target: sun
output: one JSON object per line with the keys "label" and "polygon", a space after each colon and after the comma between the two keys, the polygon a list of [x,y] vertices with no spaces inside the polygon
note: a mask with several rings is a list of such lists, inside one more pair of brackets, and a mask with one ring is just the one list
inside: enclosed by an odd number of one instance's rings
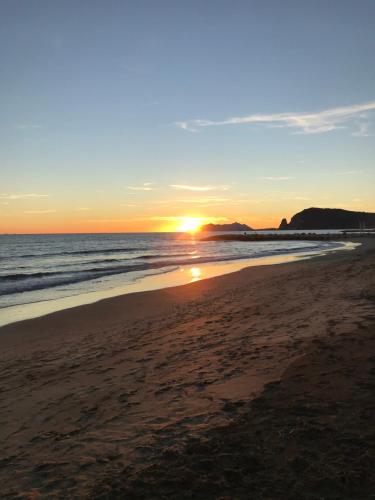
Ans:
{"label": "sun", "polygon": [[203,221],[202,218],[194,217],[187,217],[182,220],[182,221],[180,225],[176,228],[176,231],[181,232],[195,232],[199,230],[201,225]]}

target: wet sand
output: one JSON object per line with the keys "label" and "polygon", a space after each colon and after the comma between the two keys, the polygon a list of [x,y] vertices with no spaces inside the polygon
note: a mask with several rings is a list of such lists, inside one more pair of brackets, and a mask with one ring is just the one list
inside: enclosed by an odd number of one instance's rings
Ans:
{"label": "wet sand", "polygon": [[370,498],[375,445],[372,418],[374,408],[375,240],[360,240],[364,244],[353,252],[340,252],[307,261],[254,268],[184,286],[118,297],[0,328],[0,436],[2,444],[0,455],[1,497],[10,498],[257,498]]}

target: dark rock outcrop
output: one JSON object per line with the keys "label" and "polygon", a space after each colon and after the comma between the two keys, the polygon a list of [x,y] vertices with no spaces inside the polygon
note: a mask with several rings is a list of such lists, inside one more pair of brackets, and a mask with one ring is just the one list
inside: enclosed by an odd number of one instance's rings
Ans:
{"label": "dark rock outcrop", "polygon": [[288,229],[288,225],[287,220],[286,218],[283,218],[280,224],[279,228],[280,230],[284,230]]}
{"label": "dark rock outcrop", "polygon": [[202,231],[207,231],[211,232],[216,231],[253,231],[253,229],[247,225],[236,222],[228,224],[212,224],[203,225],[201,228]]}
{"label": "dark rock outcrop", "polygon": [[340,209],[316,208],[309,208],[298,213],[293,216],[289,224],[288,225],[286,219],[283,219],[280,225],[279,229],[284,230],[308,230],[331,229],[368,229],[375,228],[375,213],[351,211]]}

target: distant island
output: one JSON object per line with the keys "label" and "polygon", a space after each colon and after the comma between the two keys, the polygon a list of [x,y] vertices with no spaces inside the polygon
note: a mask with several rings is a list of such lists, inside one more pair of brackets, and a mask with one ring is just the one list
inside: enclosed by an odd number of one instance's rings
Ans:
{"label": "distant island", "polygon": [[201,231],[211,232],[228,231],[243,231],[241,232],[249,231],[253,231],[253,229],[247,225],[236,222],[232,223],[224,224],[212,224],[212,223],[204,225],[201,227]]}
{"label": "distant island", "polygon": [[308,230],[331,229],[370,229],[375,228],[375,213],[362,212],[339,209],[317,208],[308,208],[294,215],[288,224],[286,218],[282,219],[279,230]]}

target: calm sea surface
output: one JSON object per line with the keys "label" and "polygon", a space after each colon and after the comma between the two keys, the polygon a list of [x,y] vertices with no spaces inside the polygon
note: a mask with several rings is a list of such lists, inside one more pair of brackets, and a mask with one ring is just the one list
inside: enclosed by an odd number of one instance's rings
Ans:
{"label": "calm sea surface", "polygon": [[307,252],[319,252],[340,246],[340,243],[330,242],[206,242],[194,237],[179,233],[128,233],[122,234],[47,235],[0,235],[0,311],[5,308],[60,299],[95,292],[114,289],[127,283],[143,280],[152,275],[171,273],[186,266],[198,266],[207,264]]}

